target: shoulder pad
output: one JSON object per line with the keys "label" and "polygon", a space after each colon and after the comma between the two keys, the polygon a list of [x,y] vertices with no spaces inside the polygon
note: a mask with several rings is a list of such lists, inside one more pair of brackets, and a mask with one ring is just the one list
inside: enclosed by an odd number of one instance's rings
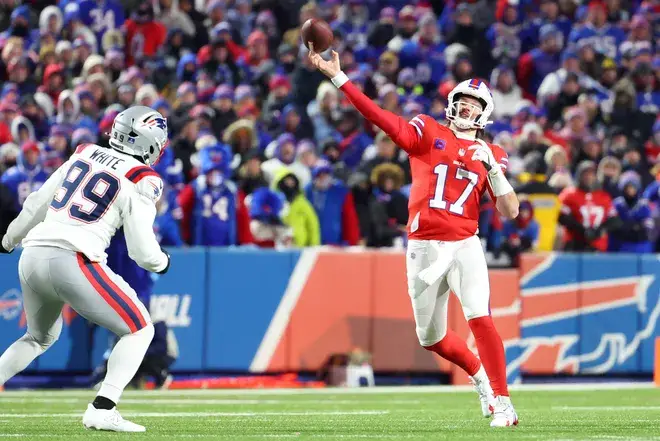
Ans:
{"label": "shoulder pad", "polygon": [[81,154],[86,148],[94,145],[95,144],[86,143],[78,146],[75,151],[75,154]]}
{"label": "shoulder pad", "polygon": [[132,182],[136,184],[140,182],[144,178],[150,176],[156,177],[160,179],[160,175],[148,166],[137,166],[132,168],[126,173],[125,177]]}
{"label": "shoulder pad", "polygon": [[139,182],[137,182],[135,187],[138,194],[146,197],[151,200],[155,203],[159,200],[163,192],[163,182],[161,178],[153,175],[149,175],[140,179]]}

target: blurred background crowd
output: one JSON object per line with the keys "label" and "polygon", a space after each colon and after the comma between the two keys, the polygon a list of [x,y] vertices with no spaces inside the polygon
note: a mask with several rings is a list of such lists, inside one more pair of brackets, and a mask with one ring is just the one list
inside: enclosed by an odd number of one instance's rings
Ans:
{"label": "blurred background crowd", "polygon": [[382,107],[409,119],[422,112],[442,121],[449,91],[460,81],[478,76],[490,85],[496,108],[485,136],[508,151],[508,175],[523,200],[519,218],[503,222],[488,201],[484,201],[479,232],[491,262],[514,263],[519,251],[560,249],[657,252],[660,156],[660,0],[497,0],[326,0],[315,2],[296,0],[89,0],[33,1],[2,0],[0,4],[0,200],[2,232],[30,192],[38,188],[80,143],[106,144],[114,116],[129,105],[140,104],[159,110],[168,120],[171,144],[156,168],[166,183],[166,192],[159,204],[155,231],[163,245],[299,247],[319,245],[385,247],[404,247],[410,170],[406,155],[386,135],[364,121],[330,82],[310,65],[299,35],[300,25],[310,17],[324,18],[331,24],[344,72]]}

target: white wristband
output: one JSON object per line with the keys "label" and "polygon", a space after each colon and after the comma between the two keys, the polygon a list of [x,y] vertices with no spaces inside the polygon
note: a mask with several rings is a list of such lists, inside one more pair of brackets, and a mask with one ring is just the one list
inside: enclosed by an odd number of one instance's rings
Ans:
{"label": "white wristband", "polygon": [[341,88],[345,83],[349,81],[349,79],[347,75],[342,71],[341,70],[338,74],[331,79],[332,83],[338,88]]}
{"label": "white wristband", "polygon": [[499,197],[509,193],[513,192],[513,188],[498,165],[495,167],[498,167],[494,173],[490,171],[487,175],[487,178],[490,184],[492,190],[495,197]]}

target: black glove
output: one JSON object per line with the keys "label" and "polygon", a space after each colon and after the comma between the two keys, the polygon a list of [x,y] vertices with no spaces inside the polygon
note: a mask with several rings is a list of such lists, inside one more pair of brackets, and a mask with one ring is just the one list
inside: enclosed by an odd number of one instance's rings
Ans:
{"label": "black glove", "polygon": [[594,228],[586,228],[585,231],[584,235],[586,242],[590,242],[600,237],[601,233],[598,229]]}
{"label": "black glove", "polygon": [[167,257],[168,261],[166,267],[162,270],[156,273],[159,274],[165,274],[169,270],[171,262],[171,258],[169,254],[165,250],[161,245],[161,250]]}

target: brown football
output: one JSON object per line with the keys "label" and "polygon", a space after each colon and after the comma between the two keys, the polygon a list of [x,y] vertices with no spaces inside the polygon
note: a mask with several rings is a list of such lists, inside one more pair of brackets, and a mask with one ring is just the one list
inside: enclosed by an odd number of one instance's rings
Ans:
{"label": "brown football", "polygon": [[314,19],[308,19],[303,25],[301,29],[301,34],[303,42],[309,49],[308,42],[313,42],[314,50],[319,53],[323,52],[329,48],[333,41],[333,32],[328,23],[322,20],[312,18]]}

